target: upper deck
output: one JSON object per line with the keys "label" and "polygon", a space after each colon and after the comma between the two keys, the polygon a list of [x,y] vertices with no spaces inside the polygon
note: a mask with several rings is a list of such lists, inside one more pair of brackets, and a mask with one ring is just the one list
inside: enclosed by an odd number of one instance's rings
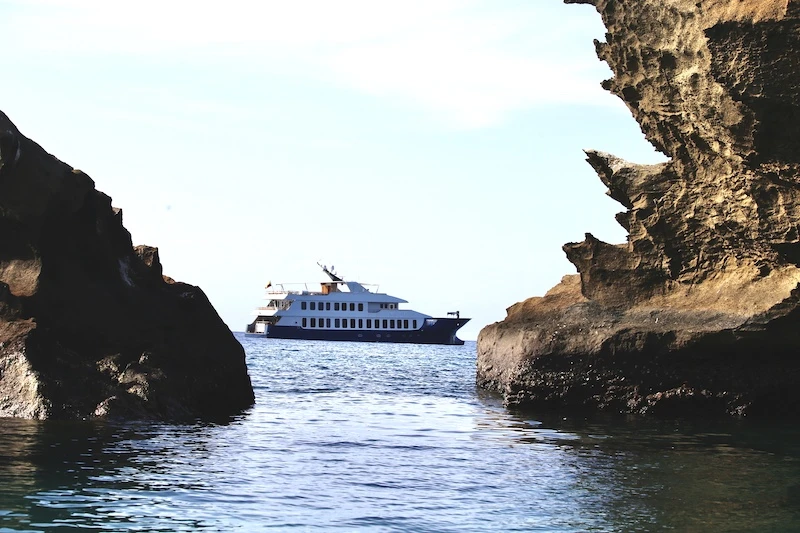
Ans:
{"label": "upper deck", "polygon": [[379,285],[362,283],[351,281],[338,280],[318,283],[288,283],[268,284],[264,298],[277,300],[282,299],[314,300],[319,299],[325,300],[340,299],[351,302],[404,303],[408,303],[406,300],[383,293],[377,292]]}

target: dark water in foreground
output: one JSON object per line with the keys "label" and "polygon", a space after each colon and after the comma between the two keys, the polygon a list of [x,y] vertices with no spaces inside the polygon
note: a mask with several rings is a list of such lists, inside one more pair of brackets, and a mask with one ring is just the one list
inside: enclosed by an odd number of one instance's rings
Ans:
{"label": "dark water in foreground", "polygon": [[315,531],[676,531],[681,532],[800,531],[800,429],[787,424],[656,422],[633,419],[566,419],[509,414],[493,398],[480,395],[474,388],[475,343],[454,347],[255,340],[243,339],[258,402],[254,408],[224,425],[61,423],[0,420],[0,531]]}

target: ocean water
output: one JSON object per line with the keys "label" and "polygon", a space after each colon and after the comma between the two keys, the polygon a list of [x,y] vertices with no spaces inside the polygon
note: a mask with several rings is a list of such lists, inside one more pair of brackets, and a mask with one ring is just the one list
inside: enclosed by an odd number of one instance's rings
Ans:
{"label": "ocean water", "polygon": [[240,338],[246,350],[258,405],[223,424],[193,424],[0,421],[0,531],[377,531],[461,532],[472,531],[626,532],[630,531],[725,532],[800,531],[800,428],[788,423],[651,421],[630,417],[577,418],[507,412],[496,398],[478,391],[474,386],[475,342],[460,347],[311,342]]}

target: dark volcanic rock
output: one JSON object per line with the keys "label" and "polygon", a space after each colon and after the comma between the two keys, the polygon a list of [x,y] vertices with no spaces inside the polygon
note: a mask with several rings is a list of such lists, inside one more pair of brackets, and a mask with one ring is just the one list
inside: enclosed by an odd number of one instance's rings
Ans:
{"label": "dark volcanic rock", "polygon": [[179,419],[225,417],[253,405],[254,397],[242,348],[199,288],[163,277],[157,249],[145,246],[133,248],[130,235],[122,224],[122,212],[112,207],[110,197],[96,190],[90,177],[47,154],[40,146],[23,136],[4,114],[0,113],[0,415],[40,419],[115,416]]}
{"label": "dark volcanic rock", "polygon": [[627,210],[616,217],[629,234],[626,244],[610,245],[587,234],[584,242],[566,244],[563,249],[580,274],[566,278],[543,298],[534,298],[510,307],[506,320],[486,327],[479,336],[477,380],[482,387],[500,391],[511,405],[670,414],[715,413],[800,415],[800,192],[800,2],[793,0],[564,0],[596,6],[608,30],[606,43],[595,42],[598,56],[609,64],[615,76],[603,86],[624,100],[650,142],[670,159],[661,165],[636,165],[602,152],[588,151],[588,160],[608,188],[608,194]]}

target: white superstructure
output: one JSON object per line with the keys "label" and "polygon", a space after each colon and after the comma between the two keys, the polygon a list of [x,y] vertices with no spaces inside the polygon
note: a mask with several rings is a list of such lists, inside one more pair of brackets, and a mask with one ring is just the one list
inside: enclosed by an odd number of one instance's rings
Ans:
{"label": "white superstructure", "polygon": [[383,293],[370,291],[365,285],[354,281],[346,281],[324,266],[320,265],[330,280],[320,283],[318,290],[309,290],[308,284],[268,284],[265,297],[267,304],[254,310],[254,320],[247,327],[247,334],[278,338],[298,338],[324,340],[356,340],[390,342],[424,342],[450,344],[464,343],[455,337],[455,331],[469,320],[458,317],[438,319],[416,311],[400,308],[408,301]]}

